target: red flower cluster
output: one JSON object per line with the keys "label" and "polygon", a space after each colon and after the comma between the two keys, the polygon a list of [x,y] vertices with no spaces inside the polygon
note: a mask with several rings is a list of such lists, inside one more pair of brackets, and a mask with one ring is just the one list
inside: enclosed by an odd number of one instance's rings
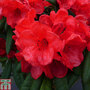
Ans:
{"label": "red flower cluster", "polygon": [[[2,15],[6,17],[7,18],[7,22],[13,29],[15,26],[15,32],[14,30],[15,36],[14,34],[13,38],[15,41],[15,43],[19,51],[16,55],[17,59],[21,62],[21,66],[22,72],[29,73],[27,72],[31,72],[32,77],[35,79],[36,79],[41,76],[44,71],[45,75],[51,79],[54,77],[62,78],[63,77],[67,74],[68,69],[72,69],[80,65],[84,58],[83,55],[83,51],[87,48],[89,52],[90,50],[90,28],[89,24],[90,20],[90,13],[87,12],[87,8],[89,8],[90,9],[89,4],[90,4],[88,0],[57,0],[58,3],[60,7],[56,14],[55,11],[51,11],[50,14],[51,15],[42,14],[39,18],[39,20],[35,18],[38,18],[37,15],[43,13],[45,5],[46,6],[52,5],[44,0],[4,0],[1,2],[2,10]],[[68,10],[66,9],[72,10],[77,16],[74,17],[70,15],[68,15]]]}
{"label": "red flower cluster", "polygon": [[33,15],[34,17],[30,17],[35,13],[33,13],[33,9],[29,14],[28,12],[28,16],[24,18],[21,22],[19,22],[15,29],[16,29],[15,32],[16,36],[14,36],[16,43],[17,46],[20,52],[16,54],[17,58],[21,61],[22,67],[22,71],[25,72],[31,72],[32,77],[35,79],[36,79],[44,72],[47,77],[51,78],[56,77],[61,78],[65,76],[67,72],[68,68],[72,70],[73,68],[79,66],[83,60],[83,52],[86,46],[90,52],[90,33],[89,31],[90,29],[88,25],[84,23],[77,19],[77,17],[74,18],[73,16],[67,14],[69,13],[64,9],[60,9],[56,14],[53,10],[50,14],[51,15],[41,15],[38,22],[34,20],[35,17],[35,15]]}
{"label": "red flower cluster", "polygon": [[79,19],[83,19],[83,21],[85,21],[89,26],[90,24],[90,0],[57,0],[58,3],[60,8],[70,9],[74,14],[79,15],[77,16]]}
{"label": "red flower cluster", "polygon": [[9,53],[8,56],[6,53],[6,41],[2,38],[0,38],[0,43],[1,41],[0,48],[0,57],[5,57],[6,56],[9,58],[7,59],[13,58],[15,55],[16,49],[15,44],[12,49]]}
{"label": "red flower cluster", "polygon": [[20,19],[24,18],[24,16],[25,16],[27,12],[29,12],[32,8],[35,9],[37,14],[39,14],[43,13],[44,9],[44,7],[51,5],[51,4],[44,0],[1,0],[0,3],[0,8],[1,6],[0,11],[0,17],[1,15],[6,17],[7,19],[7,23],[9,26],[10,24],[13,29],[17,24]]}

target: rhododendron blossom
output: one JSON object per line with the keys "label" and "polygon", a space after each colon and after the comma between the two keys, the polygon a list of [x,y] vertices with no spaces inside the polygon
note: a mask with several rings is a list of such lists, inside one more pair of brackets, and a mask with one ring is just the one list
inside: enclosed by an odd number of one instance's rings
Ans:
{"label": "rhododendron blossom", "polygon": [[37,14],[39,14],[43,13],[44,9],[44,7],[52,5],[50,3],[44,0],[45,1],[41,0],[33,0],[35,1],[31,0],[33,1],[29,0],[13,0],[15,1],[11,0],[2,0],[4,1],[0,1],[1,6],[0,4],[1,7],[2,5],[2,8],[0,8],[0,13],[1,15],[6,17],[7,19],[8,26],[9,24],[12,28],[16,28],[15,27],[20,19],[24,18],[27,13],[32,9],[35,9]]}
{"label": "rhododendron blossom", "polygon": [[[47,0],[0,0],[0,19],[4,18],[3,22],[4,23],[0,22],[1,29],[0,33],[0,40],[1,44],[0,45],[0,57],[7,57],[8,59],[13,58],[12,60],[15,64],[16,62],[15,60],[15,55],[17,59],[21,64],[21,71],[25,73],[31,73],[31,76],[35,79],[37,79],[44,73],[46,77],[50,78],[51,79],[55,77],[60,78],[62,78],[66,76],[68,72],[68,68],[70,72],[74,70],[73,68],[80,66],[84,59],[85,54],[83,53],[87,52],[85,51],[90,52],[90,5],[90,1],[88,0],[55,0],[57,1]],[[11,38],[7,38],[8,34],[8,30],[11,25],[12,30],[13,31],[9,33],[14,40],[15,41],[13,45],[11,45],[13,43],[12,42]],[[12,46],[11,50],[7,56],[6,50],[9,51],[9,48]],[[6,39],[8,43],[10,44],[6,45]],[[2,38],[1,37],[5,37],[5,40]],[[5,33],[5,35],[2,34]]]}
{"label": "rhododendron blossom", "polygon": [[[22,69],[23,72],[31,72],[32,77],[35,79],[36,79],[41,75],[43,71],[47,77],[51,78],[56,77],[61,78],[65,76],[67,74],[68,68],[72,70],[75,67],[79,66],[83,60],[84,59],[83,54],[83,52],[86,46],[88,47],[87,42],[89,43],[89,27],[84,23],[80,20],[69,15],[68,16],[68,12],[64,9],[63,8],[57,11],[59,12],[55,13],[53,10],[50,14],[51,15],[42,15],[39,17],[39,21],[35,21],[34,19],[35,17],[35,13],[33,18],[30,16],[32,12],[27,14],[31,17],[26,17],[18,23],[14,32],[15,32],[16,36],[13,36],[17,38],[15,38],[16,44],[20,52],[16,54],[16,56],[18,59],[18,60],[22,62]],[[25,62],[27,63],[27,67],[24,68],[24,64],[23,62]],[[85,34],[83,36],[83,32],[84,30]],[[83,27],[79,26],[83,24]],[[81,30],[81,27],[83,31],[79,31]],[[37,71],[35,70],[37,67]],[[85,25],[86,29],[84,27]],[[21,59],[22,58],[24,59]]]}
{"label": "rhododendron blossom", "polygon": [[[50,68],[53,66],[54,62],[58,63],[56,62],[58,61],[53,61],[55,55],[54,54],[62,50],[63,46],[63,42],[60,40],[59,36],[52,32],[52,29],[50,27],[39,22],[38,22],[34,21],[36,22],[30,23],[31,24],[27,27],[24,27],[24,30],[23,28],[21,22],[17,25],[15,32],[16,36],[17,36],[16,41],[16,45],[20,48],[20,52],[15,55],[20,59],[20,55],[25,59],[23,60],[32,66],[30,67],[32,67],[30,72],[31,72],[33,78],[34,77],[36,79],[43,73],[41,72],[45,72],[46,76],[50,78],[53,78],[54,76],[61,77],[65,76],[67,72],[67,68],[62,64],[61,64],[59,60],[58,62],[62,65],[59,67],[60,66],[56,67],[61,69],[60,73],[59,70],[59,69],[55,72],[54,68]],[[36,71],[31,71],[33,70],[32,68],[36,68],[34,67],[39,68],[37,71],[37,74],[39,74],[40,71],[40,75],[36,75],[36,76],[33,75]],[[47,67],[50,72],[47,71],[46,68]],[[64,68],[66,69],[63,69]]]}

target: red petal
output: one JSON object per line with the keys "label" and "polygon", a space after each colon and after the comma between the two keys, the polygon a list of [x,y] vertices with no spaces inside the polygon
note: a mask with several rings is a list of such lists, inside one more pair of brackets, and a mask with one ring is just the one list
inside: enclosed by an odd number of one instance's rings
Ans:
{"label": "red petal", "polygon": [[50,65],[52,74],[56,77],[59,78],[63,78],[67,73],[68,69],[61,63],[57,61],[55,61],[51,64]]}
{"label": "red petal", "polygon": [[69,46],[73,46],[78,48],[80,50],[78,51],[83,51],[85,49],[86,45],[86,41],[81,38],[80,35],[74,34],[73,34],[66,40],[66,44]]}
{"label": "red petal", "polygon": [[15,55],[18,61],[24,60],[24,59],[20,52],[16,53]]}
{"label": "red petal", "polygon": [[46,65],[48,66],[43,66],[42,69],[47,77],[51,79],[53,78],[53,75],[50,68],[50,65]]}
{"label": "red petal", "polygon": [[60,22],[64,21],[68,15],[68,14],[67,10],[66,10],[62,8],[61,9],[60,8],[56,14],[56,15],[55,19],[54,24],[58,24]]}
{"label": "red petal", "polygon": [[57,0],[58,3],[60,8],[70,9],[70,7],[74,4],[76,0]]}
{"label": "red petal", "polygon": [[71,48],[67,48],[65,51],[66,56],[67,54],[67,59],[71,64],[73,67],[76,67],[80,65],[83,60],[84,59],[83,54],[78,48],[70,47]]}
{"label": "red petal", "polygon": [[38,66],[36,67],[32,67],[31,70],[31,75],[34,79],[38,79],[42,74],[43,73],[42,69]]}
{"label": "red petal", "polygon": [[53,60],[54,52],[53,48],[49,47],[48,48],[44,50],[39,53],[38,54],[38,61],[39,61],[41,65],[46,65],[52,62]]}
{"label": "red petal", "polygon": [[22,54],[27,62],[33,65],[34,66],[35,66],[39,65],[38,60],[37,56],[38,58],[38,53],[39,53],[37,48],[33,46],[32,47],[28,47],[23,50]]}
{"label": "red petal", "polygon": [[39,19],[40,22],[44,24],[49,25],[51,28],[52,26],[52,22],[49,16],[47,15],[41,15]]}
{"label": "red petal", "polygon": [[27,73],[29,73],[31,69],[31,65],[27,62],[24,60],[22,60],[21,63],[21,68],[22,72]]}

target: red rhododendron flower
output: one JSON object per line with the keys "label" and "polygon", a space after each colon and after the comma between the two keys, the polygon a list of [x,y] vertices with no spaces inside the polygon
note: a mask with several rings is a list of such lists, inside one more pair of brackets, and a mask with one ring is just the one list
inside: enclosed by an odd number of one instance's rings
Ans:
{"label": "red rhododendron flower", "polygon": [[39,19],[40,22],[49,26],[52,28],[52,31],[59,35],[62,33],[65,27],[65,22],[68,16],[68,12],[64,9],[61,9],[57,11],[59,12],[55,13],[53,10],[50,14],[50,16],[46,15],[41,15]]}
{"label": "red rhododendron flower", "polygon": [[11,0],[2,0],[4,1],[0,1],[1,7],[3,8],[0,9],[1,11],[1,15],[5,16],[7,19],[7,24],[11,26],[12,28],[16,28],[15,27],[20,19],[24,18],[27,13],[32,9],[35,9],[37,14],[39,14],[43,13],[44,9],[44,7],[51,5],[51,4],[44,0],[45,1],[41,0],[13,0],[15,1]]}
{"label": "red rhododendron flower", "polygon": [[2,11],[4,17],[5,16],[7,18],[7,22],[9,26],[10,24],[12,28],[14,28],[18,21],[25,16],[25,15],[28,11],[28,10],[22,3],[15,1],[5,1],[5,4]]}
{"label": "red rhododendron flower", "polygon": [[[59,61],[53,61],[55,54],[56,53],[62,50],[63,46],[63,42],[60,39],[58,35],[57,35],[53,32],[52,31],[51,27],[50,27],[47,25],[41,24],[40,22],[32,21],[33,19],[34,18],[33,16],[31,21],[31,17],[28,18],[26,18],[19,23],[18,24],[16,27],[15,33],[16,35],[16,39],[15,37],[16,44],[19,48],[19,50],[20,52],[16,54],[17,58],[20,61],[21,60],[22,68],[23,73],[25,68],[22,67],[24,67],[24,63],[22,62],[26,62],[28,67],[30,68],[31,66],[31,70],[30,71],[33,78],[36,79],[42,74],[43,71],[47,77],[51,78],[55,77],[59,77],[60,78],[65,76],[67,72],[67,68]],[[54,67],[53,69],[53,65],[54,65],[57,64],[56,66],[57,70],[56,72]],[[25,22],[27,21],[28,23]],[[24,61],[22,61],[23,60],[24,58]],[[37,68],[37,72],[36,70]]]}
{"label": "red rhododendron flower", "polygon": [[[86,45],[86,41],[89,42],[88,40],[90,40],[90,39],[86,40],[86,36],[88,39],[89,35],[88,34],[88,38],[87,35],[85,33],[88,33],[89,28],[87,30],[87,25],[86,27],[85,23],[83,27],[79,26],[78,27],[78,23],[80,23],[78,20],[71,16],[68,16],[67,10],[66,12],[64,9],[60,9],[55,15],[55,12],[51,12],[50,16],[46,15],[44,15],[40,16],[40,22],[49,26],[52,27],[53,32],[54,32],[59,35],[62,40],[64,40],[65,43],[64,48],[62,52],[60,52],[62,57],[58,56],[55,57],[55,59],[58,59],[60,61],[69,68],[72,69],[74,67],[76,67],[80,65],[83,60],[83,53],[82,55],[84,48],[85,50]],[[54,18],[51,17],[53,16]],[[82,32],[86,32],[84,33]],[[80,47],[81,46],[83,47]]]}
{"label": "red rhododendron flower", "polygon": [[[16,46],[17,45],[23,49],[23,52],[22,53],[26,61],[27,61],[33,65],[36,61],[36,64],[40,63],[42,65],[46,65],[52,62],[53,56],[54,56],[54,52],[60,51],[59,50],[61,45],[59,43],[61,42],[56,34],[52,33],[50,28],[48,26],[38,23],[40,22],[36,22],[30,25],[29,26],[29,30],[25,29],[25,31],[24,29],[22,34],[21,32],[19,38],[16,42]],[[17,28],[16,26],[16,32],[14,33],[17,33],[18,26]],[[55,44],[57,44],[58,43],[57,47]],[[29,42],[26,41],[29,40]],[[52,40],[54,39],[55,41]],[[37,35],[37,39],[36,37]]]}
{"label": "red rhododendron flower", "polygon": [[[85,49],[86,45],[86,41],[81,38],[80,35],[74,34],[70,34],[72,35],[68,37],[65,41],[65,46],[63,50],[63,52],[61,52],[62,58],[62,60],[61,60],[68,68],[73,69],[71,68],[76,67],[80,65],[83,60],[83,50]],[[64,38],[65,36],[65,34],[63,33]],[[67,33],[68,35],[68,32]]]}
{"label": "red rhododendron flower", "polygon": [[90,22],[89,17],[90,19],[90,1],[88,0],[76,0],[76,1],[71,8],[71,11],[77,15],[80,15],[78,14],[82,15],[87,18],[88,22]]}
{"label": "red rhododendron flower", "polygon": [[[36,79],[44,72],[47,77],[51,78],[56,77],[61,78],[65,76],[67,72],[67,68],[73,69],[73,67],[76,67],[80,65],[83,60],[83,50],[85,49],[86,45],[86,41],[82,39],[82,38],[79,34],[79,33],[74,32],[76,26],[78,21],[74,17],[70,16],[68,16],[68,12],[64,9],[60,9],[56,14],[53,10],[50,15],[51,16],[45,15],[41,15],[39,20],[40,22],[34,20],[35,17],[31,17],[25,18],[16,26],[15,35],[16,33],[16,39],[15,37],[16,44],[19,48],[20,53],[17,53],[17,55],[21,61],[22,67],[22,71],[25,72],[24,69],[24,63],[22,62],[26,62],[28,67],[30,70],[31,71],[26,70],[26,72],[31,72],[32,77],[35,79]],[[60,55],[56,52],[60,52],[61,55]],[[37,73],[36,70],[35,70],[37,67]],[[21,58],[23,57],[23,59],[22,60]],[[72,29],[69,28],[73,27],[72,28]],[[56,69],[57,67],[57,71]],[[23,60],[25,61],[22,61]]]}
{"label": "red rhododendron flower", "polygon": [[[6,49],[6,42],[7,41],[2,38],[0,38],[0,43],[1,41],[0,48],[0,57],[6,57],[9,59],[14,58],[15,55],[17,59],[21,64],[21,71],[25,73],[31,73],[31,76],[35,79],[39,78],[44,72],[45,76],[51,79],[55,77],[60,78],[62,78],[67,75],[68,69],[73,70],[74,67],[78,67],[82,62],[84,59],[83,51],[86,49],[90,51],[90,6],[90,0],[56,0],[56,4],[53,3],[54,5],[50,4],[47,0],[0,0],[0,18],[1,20],[3,16],[6,17],[7,23],[9,25],[13,28],[15,28],[14,33],[16,34],[11,37],[15,40],[15,44],[13,44],[11,50],[7,56]],[[5,30],[9,27],[4,23],[5,26],[1,32],[5,32],[5,36],[7,33]],[[55,6],[57,4],[58,4],[60,9],[58,9],[58,6]],[[16,53],[16,50],[18,50],[18,53]],[[1,21],[1,25],[3,24]],[[50,7],[47,6],[52,6]],[[51,10],[56,10],[54,11]]]}
{"label": "red rhododendron flower", "polygon": [[83,39],[87,41],[87,45],[90,41],[88,40],[90,40],[90,36],[89,31],[90,31],[90,27],[88,27],[87,21],[88,23],[87,18],[84,17],[80,15],[76,16],[75,18],[71,16],[68,16],[68,12],[66,10],[62,9],[61,9],[57,11],[59,12],[55,13],[53,10],[50,14],[50,16],[46,15],[41,15],[39,20],[40,22],[49,26],[52,27],[53,32],[54,32],[60,36],[61,38],[61,34],[65,31],[65,32],[68,31],[70,32],[70,34],[68,33],[65,37],[64,35],[64,39],[71,35],[72,32],[73,34],[73,32],[80,35]]}

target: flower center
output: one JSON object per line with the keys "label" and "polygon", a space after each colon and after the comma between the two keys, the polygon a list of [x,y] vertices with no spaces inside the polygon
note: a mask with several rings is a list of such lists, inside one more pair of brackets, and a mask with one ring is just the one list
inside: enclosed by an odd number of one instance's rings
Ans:
{"label": "flower center", "polygon": [[48,47],[48,41],[45,39],[40,40],[42,41],[38,40],[37,45],[39,48],[39,50],[44,49]]}
{"label": "flower center", "polygon": [[17,17],[21,15],[21,10],[18,8],[16,8],[14,12],[14,15]]}

